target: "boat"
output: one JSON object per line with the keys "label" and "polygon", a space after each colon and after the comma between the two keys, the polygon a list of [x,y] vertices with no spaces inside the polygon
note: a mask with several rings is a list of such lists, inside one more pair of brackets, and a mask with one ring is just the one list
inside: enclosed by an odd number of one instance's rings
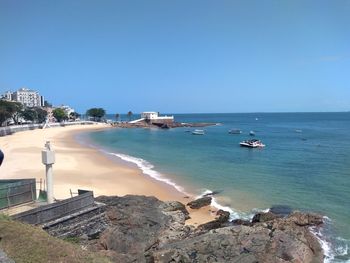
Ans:
{"label": "boat", "polygon": [[228,133],[231,134],[240,134],[243,132],[241,130],[237,129],[231,129],[231,131],[230,129]]}
{"label": "boat", "polygon": [[247,140],[240,142],[240,146],[245,147],[254,148],[258,148],[265,147],[265,146],[260,140],[254,139],[252,140]]}
{"label": "boat", "polygon": [[302,130],[300,129],[296,129],[295,132],[298,133],[302,133]]}
{"label": "boat", "polygon": [[192,135],[204,135],[205,134],[204,130],[194,129],[196,130],[192,131]]}
{"label": "boat", "polygon": [[250,131],[249,134],[251,136],[255,136],[255,132],[254,131]]}

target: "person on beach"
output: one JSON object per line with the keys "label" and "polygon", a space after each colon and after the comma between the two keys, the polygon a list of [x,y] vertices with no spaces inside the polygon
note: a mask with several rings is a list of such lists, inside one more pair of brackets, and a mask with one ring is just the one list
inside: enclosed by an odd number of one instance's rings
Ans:
{"label": "person on beach", "polygon": [[2,163],[4,158],[4,154],[1,150],[0,148],[0,167]]}

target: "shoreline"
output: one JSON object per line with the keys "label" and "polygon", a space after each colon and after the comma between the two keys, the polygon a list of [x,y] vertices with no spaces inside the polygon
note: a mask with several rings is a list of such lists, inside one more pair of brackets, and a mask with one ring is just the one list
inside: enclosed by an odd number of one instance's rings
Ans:
{"label": "shoreline", "polygon": [[[186,198],[183,194],[164,182],[159,181],[145,174],[138,167],[133,167],[124,160],[117,161],[103,153],[98,149],[91,146],[84,145],[75,138],[81,133],[96,131],[111,128],[111,126],[102,124],[98,125],[63,127],[25,131],[0,138],[0,144],[5,154],[5,158],[3,164],[0,169],[0,175],[1,179],[18,178],[35,178],[36,180],[45,179],[45,171],[44,166],[41,162],[41,150],[43,149],[45,141],[49,140],[56,154],[56,162],[53,166],[54,180],[54,194],[55,198],[60,199],[70,197],[70,189],[75,192],[79,189],[86,189],[93,190],[95,197],[102,195],[114,196],[112,195],[123,196],[129,194],[154,196],[163,201],[179,201],[185,204],[192,200],[193,197]],[[193,210],[187,207],[190,213],[191,219],[186,221],[187,224],[198,225],[213,220],[215,216],[210,212],[217,209],[209,206],[197,210]]]}

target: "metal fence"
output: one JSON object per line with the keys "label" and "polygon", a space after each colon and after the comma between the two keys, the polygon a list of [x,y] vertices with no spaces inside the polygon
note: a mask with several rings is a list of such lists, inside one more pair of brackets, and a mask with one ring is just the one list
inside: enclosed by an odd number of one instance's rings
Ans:
{"label": "metal fence", "polygon": [[14,219],[31,224],[36,224],[34,225],[45,223],[71,214],[80,211],[85,208],[93,206],[94,202],[93,191],[80,191],[80,195],[57,202],[51,204],[45,205],[35,208],[31,210],[20,213],[13,216]]}
{"label": "metal fence", "polygon": [[24,203],[29,202],[36,200],[36,183],[35,179],[16,179],[14,180],[0,180],[0,209],[6,208]]}

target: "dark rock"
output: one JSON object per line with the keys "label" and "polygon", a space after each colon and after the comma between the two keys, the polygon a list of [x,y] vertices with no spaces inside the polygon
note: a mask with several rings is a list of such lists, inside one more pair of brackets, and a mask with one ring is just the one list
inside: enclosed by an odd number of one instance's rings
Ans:
{"label": "dark rock", "polygon": [[189,213],[186,208],[185,205],[180,202],[176,201],[167,201],[169,202],[165,202],[161,207],[164,211],[181,211],[185,216],[185,218],[186,220],[190,218]]}
{"label": "dark rock", "polygon": [[219,191],[213,191],[209,193],[203,195],[204,197],[207,196],[211,196],[216,195],[222,192],[222,190],[217,190]]}
{"label": "dark rock", "polygon": [[198,226],[198,229],[199,231],[216,229],[221,227],[226,223],[229,221],[230,213],[226,211],[220,210],[218,210],[216,214],[217,216],[218,217],[214,220]]}
{"label": "dark rock", "polygon": [[109,204],[107,213],[112,225],[101,235],[100,241],[100,246],[107,250],[111,250],[124,257],[118,258],[119,262],[129,262],[133,261],[140,262],[144,262],[145,258],[144,253],[172,240],[182,239],[188,235],[190,228],[185,225],[185,214],[180,210],[184,210],[182,204],[177,202],[171,202],[165,203],[160,201],[154,197],[136,196],[126,196],[122,197],[101,198],[97,200]]}
{"label": "dark rock", "polygon": [[190,202],[187,205],[192,209],[198,209],[202,207],[207,206],[211,204],[212,197],[206,196],[207,197],[203,197]]}
{"label": "dark rock", "polygon": [[270,212],[280,216],[284,216],[283,217],[287,216],[292,213],[292,208],[288,206],[284,205],[275,205],[271,207],[269,211]]}
{"label": "dark rock", "polygon": [[265,212],[260,212],[256,214],[255,214],[252,220],[252,223],[263,222],[265,222],[273,220],[279,217],[279,216],[273,213],[269,212],[263,213]]}
{"label": "dark rock", "polygon": [[[260,225],[255,225],[252,227],[242,225],[220,228],[198,235],[189,237],[183,240],[164,245],[153,251],[153,256],[154,262],[315,262],[323,262],[321,249],[315,237],[313,237],[307,229],[294,225],[295,229],[289,229],[287,221],[281,221],[281,224],[287,223],[285,231],[279,230],[275,230],[275,234],[271,236],[271,230]],[[280,221],[285,219],[276,219]]]}
{"label": "dark rock", "polygon": [[230,215],[231,214],[227,211],[221,210],[221,209],[217,211],[216,216],[217,214],[217,218],[216,220],[221,222],[223,223],[228,222]]}
{"label": "dark rock", "polygon": [[249,220],[235,219],[236,220],[232,220],[231,223],[233,225],[239,225],[252,226],[252,224]]}
{"label": "dark rock", "polygon": [[323,216],[319,215],[320,214],[308,213],[302,213],[298,211],[295,212],[293,212],[289,217],[288,215],[287,219],[293,222],[299,226],[318,226],[322,224],[323,224]]}

